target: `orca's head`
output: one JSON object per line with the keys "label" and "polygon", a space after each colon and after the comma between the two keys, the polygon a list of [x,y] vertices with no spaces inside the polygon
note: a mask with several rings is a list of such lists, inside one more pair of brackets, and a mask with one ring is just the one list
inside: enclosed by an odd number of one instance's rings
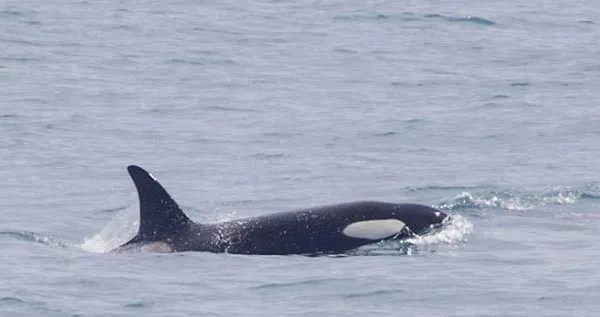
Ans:
{"label": "orca's head", "polygon": [[424,205],[414,205],[410,204],[408,205],[403,205],[399,208],[401,212],[399,217],[412,232],[418,234],[422,234],[440,228],[445,220],[448,218],[448,215],[441,211]]}
{"label": "orca's head", "polygon": [[342,229],[342,233],[346,236],[356,238],[371,240],[379,240],[394,237],[394,239],[402,239],[417,235],[425,234],[441,227],[444,221],[448,216],[441,211],[424,205],[414,204],[400,204],[378,203],[370,203],[371,210],[376,212],[371,213],[372,218],[350,223]]}

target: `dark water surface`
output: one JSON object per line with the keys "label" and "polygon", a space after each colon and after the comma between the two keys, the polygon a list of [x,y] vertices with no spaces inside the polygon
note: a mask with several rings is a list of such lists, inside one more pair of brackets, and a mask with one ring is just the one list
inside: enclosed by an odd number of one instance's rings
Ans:
{"label": "dark water surface", "polygon": [[[598,164],[600,153],[600,3],[593,1],[476,2],[396,1],[134,1],[8,1],[0,5],[0,316],[598,316],[600,312],[600,190]],[[392,243],[365,247],[354,257],[254,256],[195,253],[171,254],[117,254],[105,252],[134,234],[137,223],[137,198],[124,166],[138,164],[156,175],[193,220],[210,222],[331,203],[362,199],[424,203],[451,213],[455,220],[439,233],[412,240],[412,246]]]}

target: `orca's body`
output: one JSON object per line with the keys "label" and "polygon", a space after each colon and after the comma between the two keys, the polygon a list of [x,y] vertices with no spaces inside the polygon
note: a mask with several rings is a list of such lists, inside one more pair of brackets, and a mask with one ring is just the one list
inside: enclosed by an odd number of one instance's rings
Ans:
{"label": "orca's body", "polygon": [[447,216],[443,212],[423,205],[376,202],[357,202],[326,206],[211,224],[203,224],[195,223],[188,218],[154,177],[138,166],[129,166],[128,171],[137,188],[140,205],[140,224],[138,233],[133,239],[118,248],[117,251],[137,247],[145,251],[171,252],[198,251],[221,253],[282,255],[287,254],[321,254],[342,253],[366,244],[388,239],[405,239],[416,233],[421,233],[440,225]]}

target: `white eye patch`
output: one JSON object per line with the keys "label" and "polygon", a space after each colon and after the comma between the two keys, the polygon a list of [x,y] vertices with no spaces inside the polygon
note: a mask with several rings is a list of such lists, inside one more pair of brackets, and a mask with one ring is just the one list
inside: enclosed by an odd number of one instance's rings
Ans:
{"label": "white eye patch", "polygon": [[369,220],[352,223],[344,228],[341,232],[346,236],[356,238],[374,240],[379,240],[390,237],[400,232],[406,225],[401,221],[396,219],[383,219],[381,220]]}

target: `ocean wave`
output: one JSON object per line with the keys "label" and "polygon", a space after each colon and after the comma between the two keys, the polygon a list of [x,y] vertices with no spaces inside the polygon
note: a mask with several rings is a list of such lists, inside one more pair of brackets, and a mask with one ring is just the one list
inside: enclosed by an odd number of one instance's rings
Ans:
{"label": "ocean wave", "polygon": [[561,186],[536,192],[514,191],[509,190],[481,192],[464,191],[453,198],[442,202],[436,205],[436,207],[443,210],[456,211],[472,209],[495,208],[510,211],[526,211],[548,205],[557,205],[574,204],[580,200],[593,199],[600,199],[600,195],[598,192],[598,185],[594,183],[585,186],[579,189],[571,187]]}
{"label": "ocean wave", "polygon": [[25,15],[24,12],[20,11],[12,10],[2,10],[4,11],[0,11],[0,16],[21,16]]}
{"label": "ocean wave", "polygon": [[464,16],[450,16],[438,14],[416,14],[408,12],[389,14],[378,13],[374,12],[375,13],[361,13],[346,15],[342,15],[334,17],[335,20],[349,20],[353,21],[370,20],[388,20],[411,21],[421,21],[429,19],[440,19],[449,22],[470,23],[487,26],[496,25],[496,22],[482,17],[468,15]]}
{"label": "ocean wave", "polygon": [[42,244],[49,246],[65,249],[69,247],[69,245],[63,241],[54,237],[36,233],[28,231],[7,231],[3,232],[0,232],[0,236],[6,236],[20,240],[25,241],[34,242]]}
{"label": "ocean wave", "polygon": [[457,16],[459,17],[451,16],[447,16],[436,14],[428,14],[424,16],[427,18],[436,18],[445,20],[449,22],[466,22],[489,26],[491,25],[495,25],[496,23],[494,21],[487,19],[475,16]]}
{"label": "ocean wave", "polygon": [[17,305],[24,304],[25,302],[25,301],[19,298],[15,297],[2,297],[4,298],[0,298],[0,303],[3,305]]}
{"label": "ocean wave", "polygon": [[322,278],[318,278],[304,279],[295,281],[283,282],[265,283],[258,285],[250,287],[248,288],[254,290],[280,288],[294,288],[298,286],[304,285],[313,287],[325,284],[330,282],[334,282],[343,281],[343,279],[335,278],[324,277]]}
{"label": "ocean wave", "polygon": [[378,297],[390,294],[404,293],[408,292],[407,291],[400,289],[381,289],[383,290],[378,290],[364,291],[347,294],[342,297],[349,299],[365,297]]}

